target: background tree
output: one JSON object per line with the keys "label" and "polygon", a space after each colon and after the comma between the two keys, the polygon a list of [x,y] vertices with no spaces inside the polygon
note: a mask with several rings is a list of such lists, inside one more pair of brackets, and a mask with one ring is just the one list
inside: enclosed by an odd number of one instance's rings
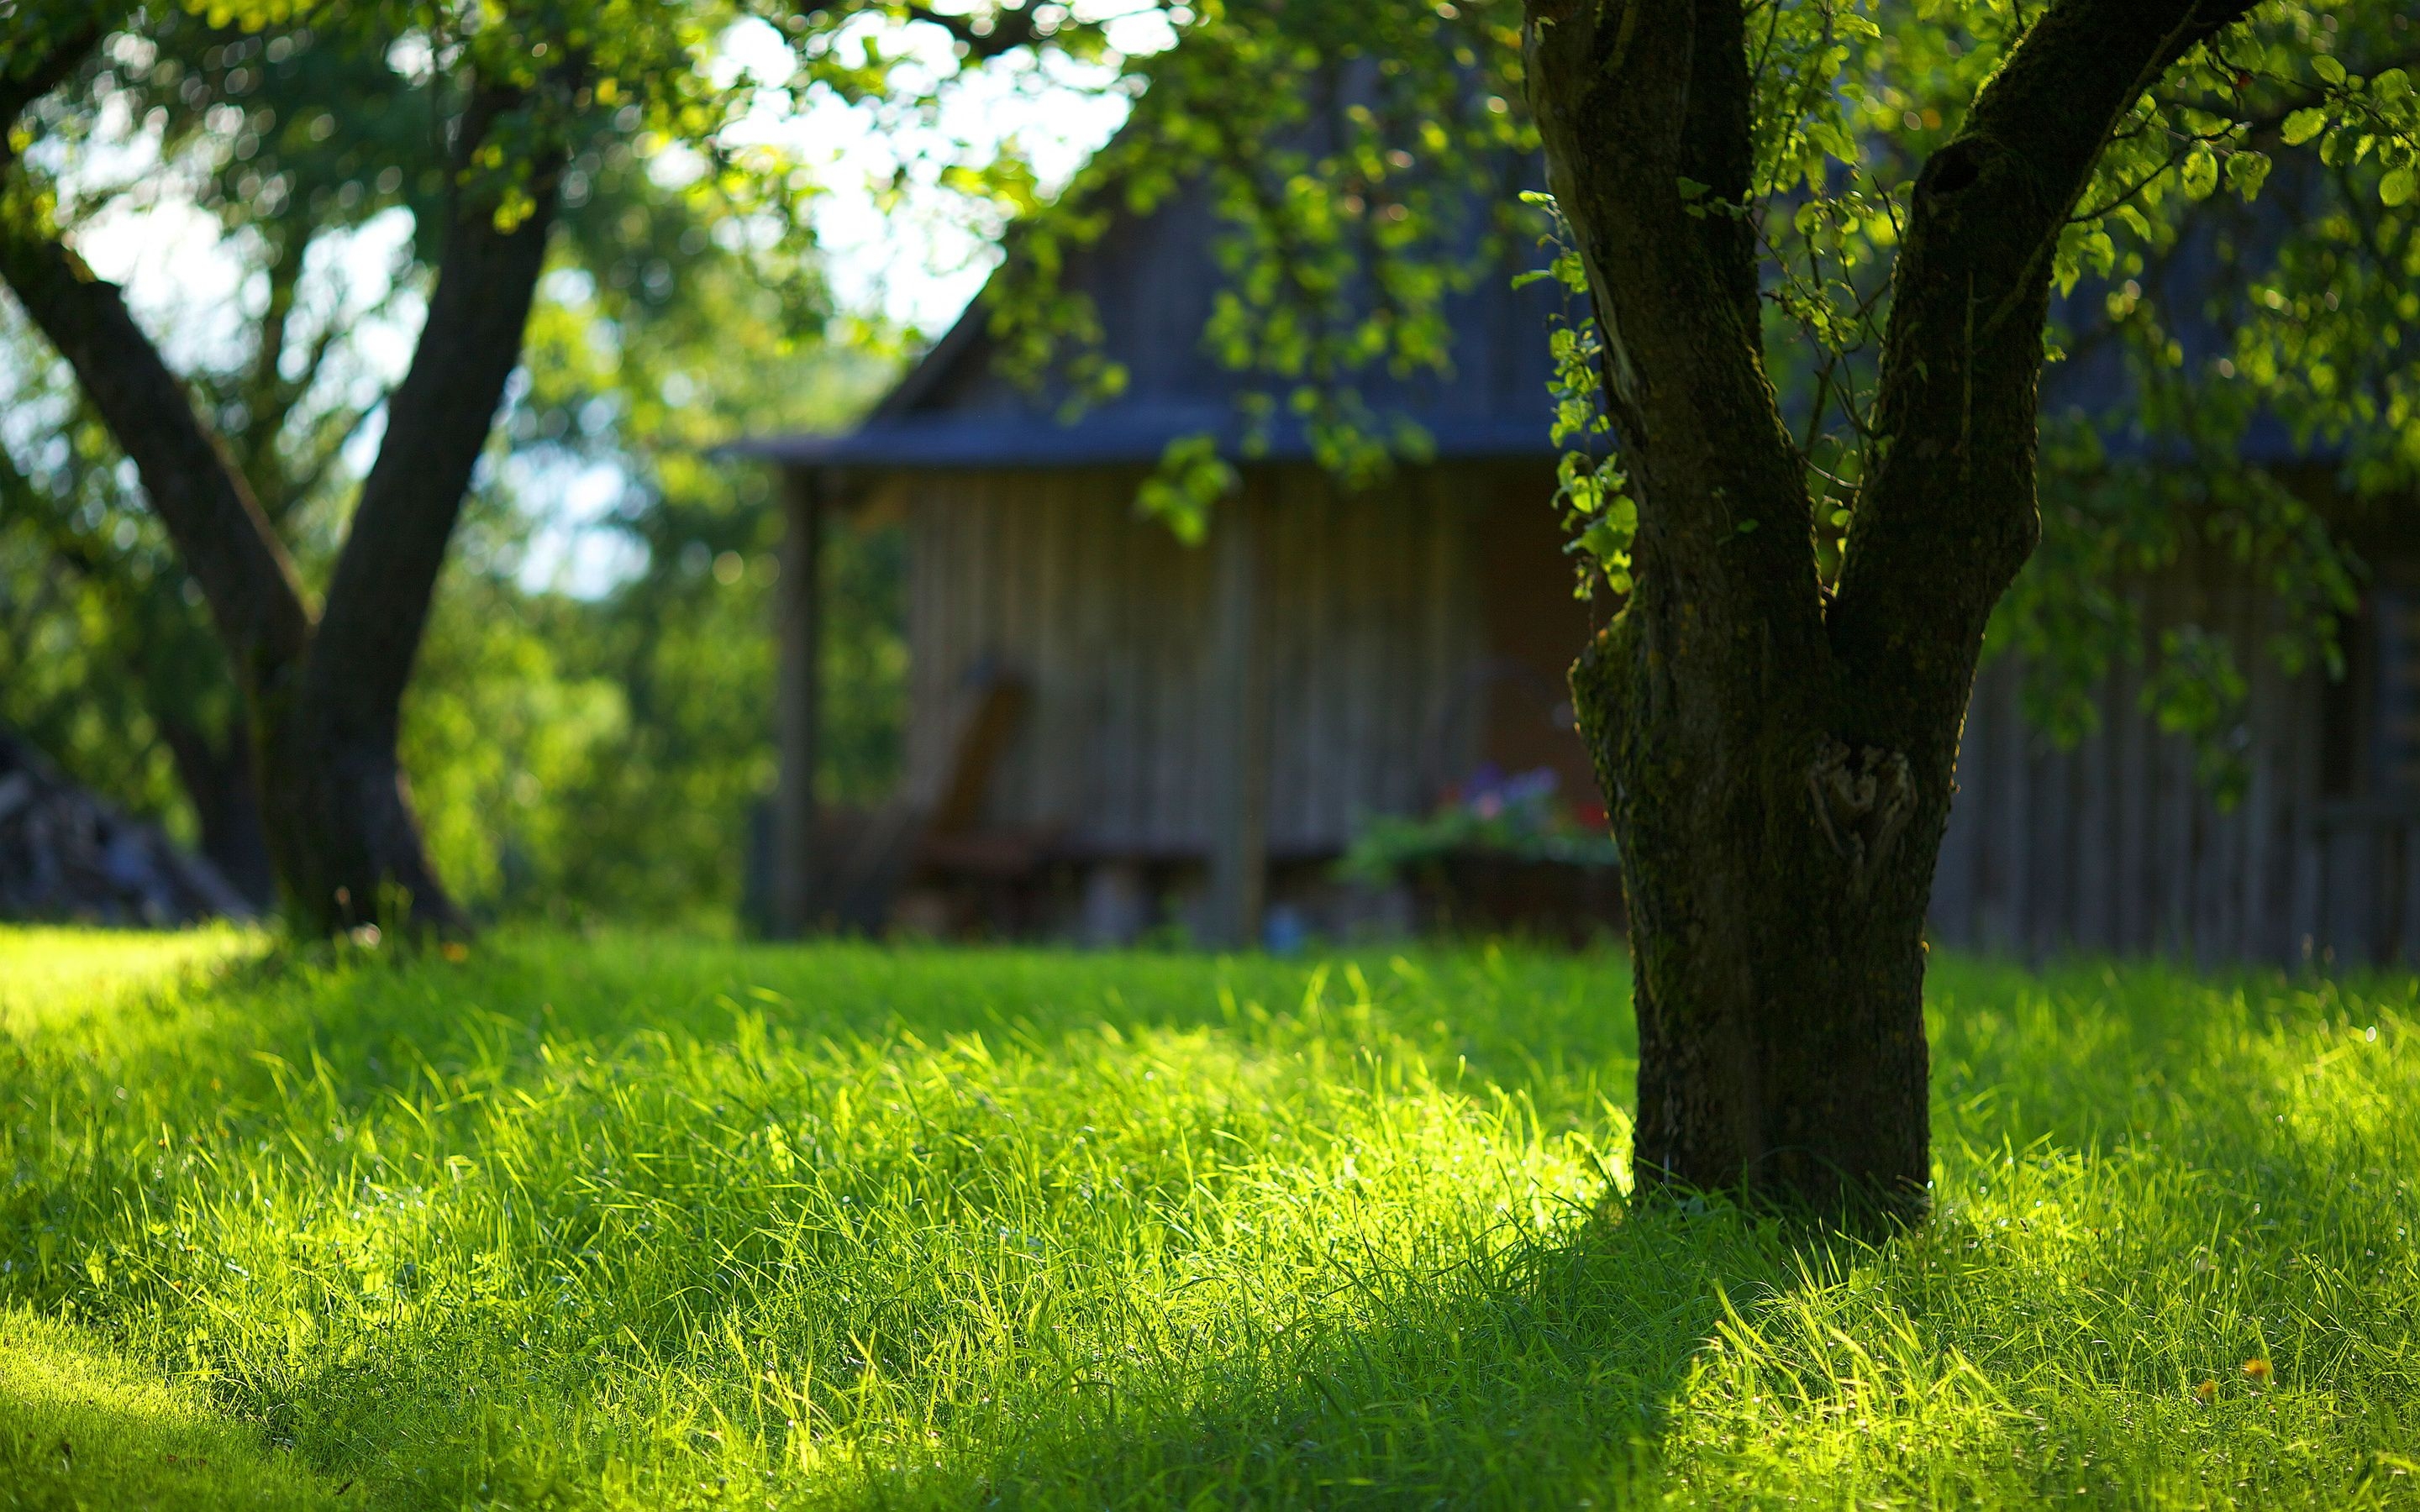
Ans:
{"label": "background tree", "polygon": [[[52,147],[93,140],[104,117],[157,122],[148,151],[104,144],[121,162],[78,184],[69,217],[76,224],[181,201],[213,217],[259,297],[250,331],[226,330],[225,310],[188,301],[178,356],[194,404],[221,436],[228,460],[308,581],[318,580],[342,534],[332,495],[351,483],[341,454],[379,402],[381,384],[363,368],[353,337],[411,294],[410,257],[361,288],[329,255],[406,197],[377,186],[426,153],[431,125],[425,89],[379,61],[310,45],[308,33],[259,39],[168,12],[146,35],[119,34],[72,105],[57,100],[45,125]],[[15,388],[10,443],[28,462],[6,466],[14,543],[110,605],[106,661],[136,683],[134,706],[111,723],[113,746],[140,752],[146,729],[163,744],[194,820],[201,850],[262,907],[275,895],[244,698],[214,643],[199,581],[185,572],[160,519],[144,509],[103,416],[77,393],[74,377],[15,318],[7,344]],[[21,705],[8,711],[46,745],[93,763],[96,748]],[[107,700],[111,671],[88,665],[71,689],[87,702]],[[158,808],[158,796],[103,780],[138,808]]]}
{"label": "background tree", "polygon": [[[87,399],[137,466],[147,496],[209,606],[247,705],[274,864],[294,918],[307,929],[343,928],[379,914],[453,923],[460,917],[429,863],[396,755],[402,702],[444,552],[514,369],[551,227],[566,196],[644,136],[690,143],[705,155],[707,189],[780,222],[793,204],[788,165],[723,150],[717,134],[752,97],[746,81],[715,84],[715,43],[745,8],[667,3],[634,9],[305,7],[268,7],[215,29],[171,7],[112,13],[79,5],[21,7],[0,57],[13,171],[0,242],[0,275],[74,370]],[[243,406],[199,415],[153,340],[73,254],[47,147],[90,129],[94,99],[123,91],[178,119],[172,100],[239,169],[221,207],[250,222],[272,283],[254,363],[264,382]],[[358,216],[382,203],[409,203],[433,275],[410,369],[376,408],[380,435],[316,609],[251,464],[287,439],[278,406],[302,394],[285,324],[308,240],[330,219]],[[872,6],[800,14],[773,9],[798,46],[801,77],[858,96],[882,86],[883,54],[840,36],[861,13],[904,21],[910,8]],[[1097,30],[1069,24],[1051,45],[1078,54],[1099,46]],[[78,85],[23,123],[27,107],[65,82]],[[273,80],[289,95],[274,103],[246,101]]]}
{"label": "background tree", "polygon": [[[820,259],[780,218],[751,214],[693,167],[663,173],[672,147],[610,136],[573,157],[522,360],[469,497],[400,717],[400,748],[429,858],[457,899],[478,912],[727,920],[743,875],[747,808],[771,764],[768,711],[757,685],[772,523],[758,470],[716,464],[710,450],[737,432],[837,425],[890,366],[891,336],[851,324],[851,346],[827,344]],[[221,233],[199,280],[151,292],[138,317],[162,332],[200,412],[225,428],[305,587],[325,587],[379,406],[440,242],[411,237],[416,177],[397,165],[427,159],[427,77],[386,58],[354,61],[171,17],[147,37],[121,33],[80,95],[47,101],[46,138],[92,141],[61,217],[83,238],[127,210],[166,219],[190,205]],[[248,721],[200,597],[116,444],[77,394],[73,373],[15,312],[0,310],[5,505],[0,517],[0,715],[117,803],[165,821],[267,903],[273,889],[248,756]],[[897,725],[878,688],[897,674],[894,542],[851,533],[834,543],[834,687],[861,688],[833,707],[835,779],[852,795],[881,780]],[[636,577],[597,599],[531,579],[532,533],[567,483],[623,480],[607,527],[635,544]],[[247,122],[297,122],[297,129],[224,137],[224,74],[256,48],[279,62],[240,81]],[[111,116],[157,123],[150,147],[98,141]]]}
{"label": "background tree", "polygon": [[[143,474],[147,493],[209,604],[252,717],[271,849],[290,908],[306,926],[338,929],[381,914],[453,923],[459,917],[428,866],[394,753],[400,701],[454,519],[513,365],[557,192],[563,130],[589,88],[564,36],[515,36],[498,26],[458,40],[437,30],[430,46],[456,50],[463,75],[442,124],[448,141],[438,186],[444,252],[412,367],[385,407],[385,433],[319,614],[314,616],[284,540],[220,426],[208,425],[113,286],[92,277],[57,234],[38,181],[20,177],[0,241],[0,273],[76,372],[84,391]],[[87,15],[34,48],[15,38],[8,73],[35,96],[85,62],[115,18]],[[221,92],[243,93],[251,68],[276,69],[337,40],[281,35],[284,56],[271,60],[266,39],[232,37],[214,45]],[[275,378],[285,358],[274,298],[258,365]],[[309,136],[310,119],[259,123]],[[535,149],[506,156],[526,136]],[[157,18],[163,31],[185,20]]]}

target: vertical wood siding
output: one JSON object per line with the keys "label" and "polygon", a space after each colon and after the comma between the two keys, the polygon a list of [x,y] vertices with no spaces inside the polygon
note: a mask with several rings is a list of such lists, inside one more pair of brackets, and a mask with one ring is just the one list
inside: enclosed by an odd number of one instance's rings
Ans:
{"label": "vertical wood siding", "polygon": [[2024,717],[2021,665],[2001,656],[1979,672],[1962,735],[1957,792],[1936,876],[1929,933],[1941,944],[2039,956],[2067,951],[2173,954],[2206,964],[2231,961],[2349,964],[2420,962],[2420,808],[2327,793],[2321,773],[2325,680],[2316,669],[2289,677],[2259,649],[2267,628],[2257,594],[2183,568],[2146,586],[2138,600],[2152,636],[2190,616],[2230,636],[2250,687],[2238,739],[2247,779],[2239,804],[2224,810],[2197,776],[2194,748],[2185,738],[2163,733],[2141,706],[2142,672],[2121,667],[2096,692],[2101,728],[2071,749],[2059,749]]}
{"label": "vertical wood siding", "polygon": [[[992,778],[987,821],[1001,825],[1062,826],[1063,845],[1078,854],[1184,856],[1206,853],[1211,553],[1180,545],[1163,526],[1133,516],[1134,472],[1065,470],[909,473],[896,479],[910,534],[908,779],[929,790],[947,762],[948,712],[981,667],[1024,678],[1033,694],[1024,728]],[[1277,856],[1327,854],[1343,846],[1364,814],[1412,810],[1431,801],[1435,781],[1469,770],[1481,732],[1454,698],[1487,653],[1471,537],[1486,508],[1540,508],[1534,487],[1502,498],[1486,469],[1410,469],[1371,492],[1344,497],[1311,468],[1269,468],[1249,480],[1272,498],[1262,632],[1272,699],[1268,848]]]}

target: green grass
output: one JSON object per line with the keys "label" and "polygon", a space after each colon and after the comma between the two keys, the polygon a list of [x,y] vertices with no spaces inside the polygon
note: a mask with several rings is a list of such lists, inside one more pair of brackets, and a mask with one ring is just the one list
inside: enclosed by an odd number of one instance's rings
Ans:
{"label": "green grass", "polygon": [[1047,1507],[1351,1505],[2420,1505],[2419,1068],[2410,980],[2198,980],[2157,967],[2021,972],[1951,959],[1934,969],[1937,1217],[1880,1245],[1818,1238],[1718,1202],[1610,1216],[1598,1198],[1625,1174],[1632,1041],[1621,959],[1486,950],[1288,962],[861,948],[749,949],[630,936],[497,936],[463,960],[272,954],[253,937],[0,933],[0,1506]]}

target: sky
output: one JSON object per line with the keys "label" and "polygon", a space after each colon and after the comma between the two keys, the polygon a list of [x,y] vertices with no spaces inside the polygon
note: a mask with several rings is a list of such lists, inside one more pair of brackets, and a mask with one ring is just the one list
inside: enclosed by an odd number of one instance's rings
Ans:
{"label": "sky", "polygon": [[[794,114],[762,111],[733,136],[736,144],[768,143],[787,148],[819,166],[818,177],[829,189],[814,214],[818,238],[830,255],[835,291],[845,303],[938,334],[970,300],[992,264],[987,238],[968,226],[965,206],[936,184],[939,163],[953,155],[980,162],[1012,139],[1025,151],[1048,190],[1062,185],[1125,118],[1126,97],[1106,88],[1111,70],[1079,69],[1062,60],[1024,68],[1007,58],[955,84],[933,130],[886,131],[868,115],[827,96]],[[725,34],[724,67],[772,80],[787,73],[787,46],[770,25],[750,21]],[[1144,9],[1109,26],[1112,44],[1132,54],[1156,51],[1173,39],[1156,11]],[[870,186],[888,181],[902,160],[909,162],[915,184],[904,211],[885,215]],[[937,28],[908,28],[926,72],[949,69],[947,46]]]}
{"label": "sky", "polygon": [[[987,214],[938,183],[946,161],[983,161],[1014,141],[1050,191],[1062,185],[1125,119],[1128,98],[1105,86],[1113,75],[1055,61],[972,70],[950,83],[935,120],[907,126],[820,93],[793,106],[786,92],[770,86],[731,136],[732,146],[776,145],[812,167],[821,191],[811,213],[832,289],[843,309],[937,338],[978,291],[994,262]],[[116,204],[79,229],[76,249],[97,274],[126,286],[131,306],[179,368],[242,345],[258,292],[219,236],[215,221],[178,196],[154,147],[132,121],[122,121],[84,165],[97,182],[163,177],[148,204]],[[314,314],[334,304],[352,329],[344,380],[365,400],[396,382],[408,363],[423,314],[416,296],[394,289],[390,273],[410,235],[409,218],[396,209],[346,237],[314,243],[302,299]],[[586,595],[602,593],[644,564],[635,546],[605,523],[628,484],[613,468],[525,468],[509,481],[534,512],[522,581]],[[790,76],[789,47],[771,26],[752,20],[725,33],[716,69],[726,84],[745,74],[773,87]],[[1156,51],[1174,39],[1153,5],[1100,0],[1074,8],[1082,19],[1107,21],[1112,46],[1131,54]],[[945,35],[933,26],[892,28],[885,51],[910,50],[910,65],[939,80],[956,72]],[[375,416],[353,440],[349,457],[359,472],[375,454],[380,425]],[[904,162],[908,169],[904,198],[887,209],[878,193]],[[691,170],[675,150],[659,159],[659,172],[674,177]]]}

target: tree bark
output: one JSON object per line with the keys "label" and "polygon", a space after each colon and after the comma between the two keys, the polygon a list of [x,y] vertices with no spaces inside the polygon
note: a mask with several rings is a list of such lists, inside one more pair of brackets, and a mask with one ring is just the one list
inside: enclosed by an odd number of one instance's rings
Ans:
{"label": "tree bark", "polygon": [[213,740],[206,731],[191,723],[160,720],[160,729],[198,823],[200,853],[230,886],[256,909],[265,912],[276,902],[276,877],[267,845],[250,732],[243,719],[231,720],[224,741]]}
{"label": "tree bark", "polygon": [[1751,85],[1740,0],[1529,0],[1525,35],[1529,84],[1553,189],[1578,239],[1604,342],[1606,392],[1639,509],[1630,603],[1573,668],[1575,699],[1624,856],[1640,1046],[1635,1161],[1640,1187],[1729,1188],[1809,1206],[1920,1215],[1930,1200],[1928,1054],[1922,1022],[1925,906],[1949,805],[1958,735],[1988,612],[2034,546],[2034,394],[2055,240],[2116,121],[2165,68],[2247,7],[2177,0],[2060,0],[2037,24],[1916,182],[1912,227],[1896,269],[1878,414],[1885,455],[1854,523],[1838,594],[1826,604],[1810,545],[1811,503],[1763,363],[1750,188]]}
{"label": "tree bark", "polygon": [[[427,316],[407,377],[388,401],[387,427],[316,625],[287,554],[234,460],[199,420],[183,388],[127,309],[121,295],[41,226],[0,224],[0,274],[65,358],[141,477],[147,496],[205,596],[250,710],[269,848],[288,918],[305,933],[333,933],[372,921],[459,929],[465,920],[429,864],[396,753],[400,708],[449,538],[519,353],[554,205],[560,153],[542,153],[524,184],[535,209],[508,229],[497,226],[495,195],[457,187]],[[491,124],[521,100],[517,90],[475,89],[454,147],[458,187]],[[73,69],[49,60],[26,78],[62,79]],[[31,102],[22,87],[0,101]]]}

